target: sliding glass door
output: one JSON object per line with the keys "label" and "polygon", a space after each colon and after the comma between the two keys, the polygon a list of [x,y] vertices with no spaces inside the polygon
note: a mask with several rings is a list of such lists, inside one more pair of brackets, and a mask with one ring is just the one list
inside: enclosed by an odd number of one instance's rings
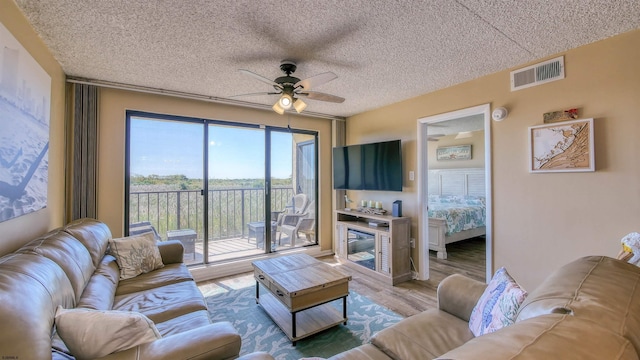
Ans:
{"label": "sliding glass door", "polygon": [[127,117],[126,202],[126,226],[130,235],[150,230],[155,232],[161,241],[178,240],[185,246],[185,262],[191,264],[216,262],[316,244],[317,152],[317,133],[287,129],[135,112],[128,112]]}
{"label": "sliding glass door", "polygon": [[204,136],[202,121],[176,121],[162,117],[130,116],[128,120],[127,153],[127,202],[125,210],[129,234],[138,234],[152,229],[158,240],[180,240],[185,247],[185,263],[201,263],[204,259],[202,254],[204,225],[202,192],[203,188],[203,160],[202,143]]}
{"label": "sliding glass door", "polygon": [[264,253],[266,236],[265,231],[265,132],[262,128],[213,123],[207,125],[208,137],[207,157],[208,181],[208,239],[207,256],[210,262],[238,257]]}
{"label": "sliding glass door", "polygon": [[272,130],[270,138],[271,161],[270,188],[273,220],[275,224],[277,237],[276,242],[277,248],[292,248],[317,244],[316,233],[316,195],[317,191],[316,162],[317,137],[315,133]]}

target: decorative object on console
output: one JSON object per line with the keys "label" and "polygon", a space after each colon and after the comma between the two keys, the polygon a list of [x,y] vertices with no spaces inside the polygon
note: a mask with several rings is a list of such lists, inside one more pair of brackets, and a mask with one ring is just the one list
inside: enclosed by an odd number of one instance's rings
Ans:
{"label": "decorative object on console", "polygon": [[472,311],[469,322],[469,328],[476,337],[493,332],[514,323],[517,315],[518,308],[525,300],[527,293],[508,273],[503,266],[497,270]]}
{"label": "decorative object on console", "polygon": [[579,109],[577,108],[574,108],[565,110],[549,112],[543,114],[543,123],[552,123],[564,121],[568,121],[578,119],[578,115]]}
{"label": "decorative object on console", "polygon": [[348,195],[345,194],[344,196],[345,200],[345,204],[346,204],[345,210],[351,210],[350,206],[348,205],[352,203],[353,203],[353,199],[352,201],[348,196]]}
{"label": "decorative object on console", "polygon": [[379,209],[368,207],[360,207],[359,209],[358,207],[358,212],[361,212],[367,214],[384,215],[386,212],[387,211],[383,209]]}
{"label": "decorative object on console", "polygon": [[595,171],[594,137],[593,128],[593,119],[591,118],[529,127],[529,172],[533,173],[546,172],[580,172]]}
{"label": "decorative object on console", "polygon": [[402,217],[402,202],[401,200],[397,200],[393,202],[392,216],[395,217]]}
{"label": "decorative object on console", "polygon": [[440,147],[436,149],[436,161],[451,160],[469,160],[472,158],[471,151],[471,144],[467,145],[462,145],[454,146]]}

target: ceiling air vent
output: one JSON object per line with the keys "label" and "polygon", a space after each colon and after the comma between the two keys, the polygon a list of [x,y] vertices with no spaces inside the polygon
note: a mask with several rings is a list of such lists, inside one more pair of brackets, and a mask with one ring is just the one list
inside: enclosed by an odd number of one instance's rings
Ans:
{"label": "ceiling air vent", "polygon": [[549,60],[524,68],[517,70],[511,72],[511,91],[519,90],[530,87],[557,80],[564,79],[564,57],[560,57]]}

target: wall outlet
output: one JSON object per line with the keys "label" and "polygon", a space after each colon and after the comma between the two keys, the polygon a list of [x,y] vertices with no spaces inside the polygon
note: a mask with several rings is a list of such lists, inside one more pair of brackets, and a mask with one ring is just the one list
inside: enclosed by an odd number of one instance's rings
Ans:
{"label": "wall outlet", "polygon": [[414,171],[409,171],[409,179],[410,181],[414,181],[415,177],[415,175]]}
{"label": "wall outlet", "polygon": [[411,248],[415,248],[415,240],[416,239],[412,238],[410,240],[410,246]]}

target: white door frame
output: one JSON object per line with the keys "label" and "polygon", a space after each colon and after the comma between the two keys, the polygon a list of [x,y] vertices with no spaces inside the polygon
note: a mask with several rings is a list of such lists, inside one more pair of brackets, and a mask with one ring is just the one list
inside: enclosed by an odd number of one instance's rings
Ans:
{"label": "white door frame", "polygon": [[420,118],[417,122],[417,142],[418,152],[417,156],[418,168],[417,176],[418,182],[417,202],[418,206],[418,232],[419,248],[421,252],[418,278],[426,281],[429,277],[429,261],[428,216],[426,205],[428,201],[428,160],[427,129],[429,124],[480,114],[484,116],[485,167],[486,215],[486,280],[490,279],[492,275],[492,215],[491,148],[490,103],[476,106],[446,113]]}

